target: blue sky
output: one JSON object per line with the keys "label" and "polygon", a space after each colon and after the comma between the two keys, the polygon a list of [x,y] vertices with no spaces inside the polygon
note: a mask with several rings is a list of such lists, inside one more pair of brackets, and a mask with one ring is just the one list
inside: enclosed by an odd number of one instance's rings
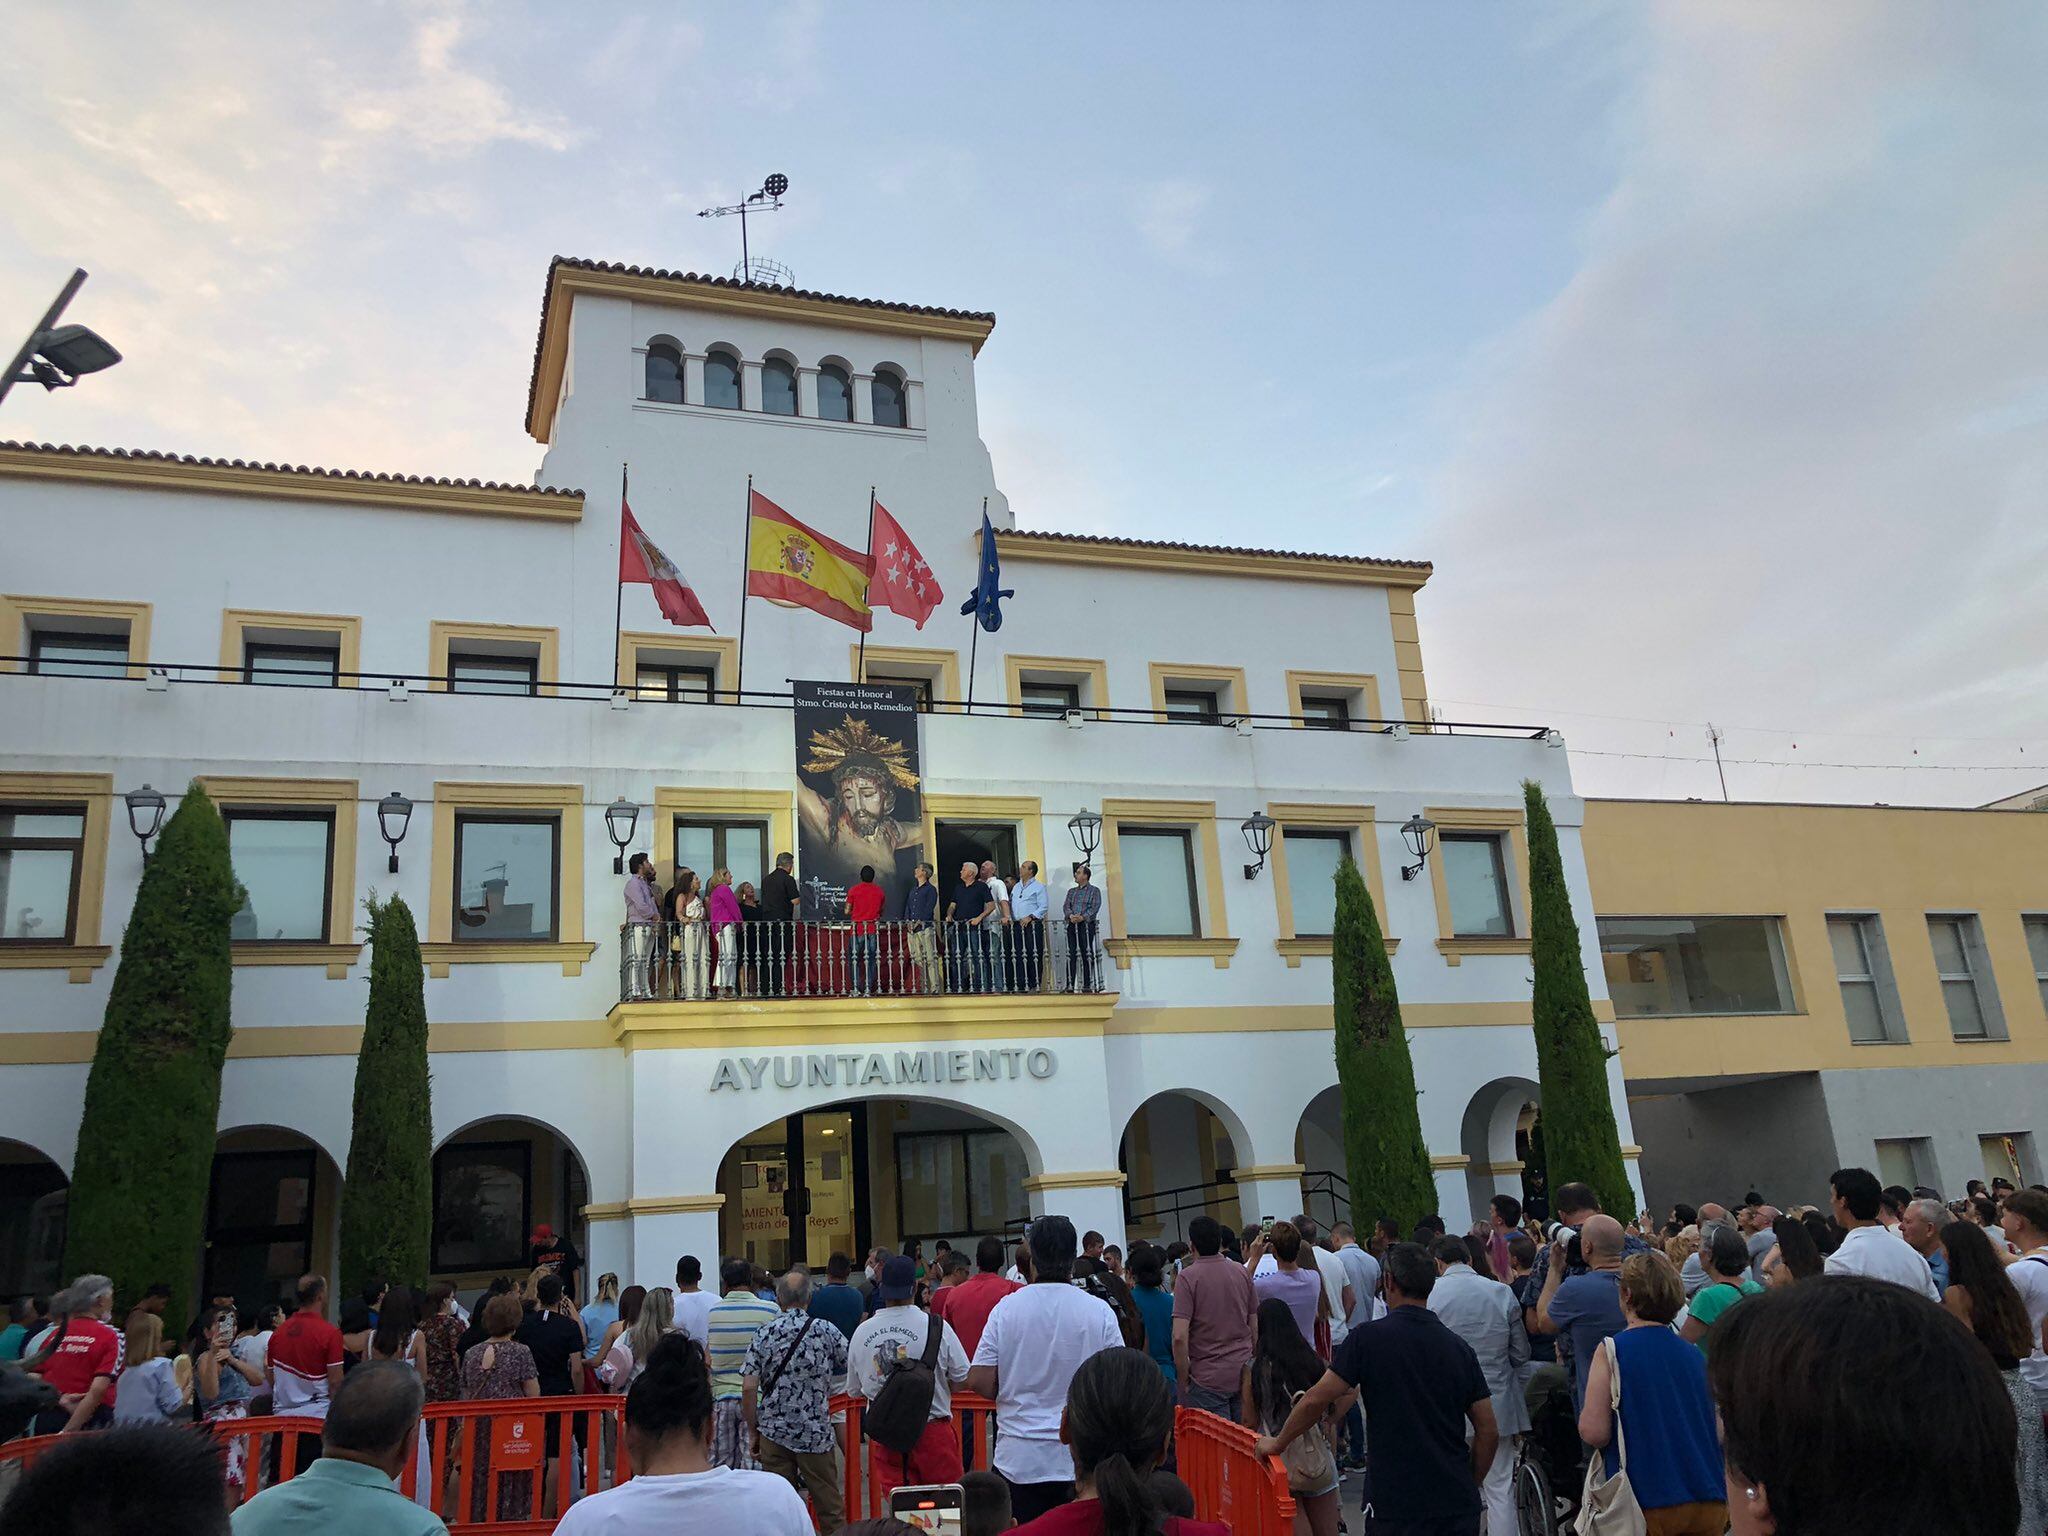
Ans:
{"label": "blue sky", "polygon": [[[1703,723],[1721,724],[1736,796],[1970,804],[2048,781],[2048,283],[2048,14],[2031,5],[1303,6],[1257,13],[1224,6],[210,6],[201,11],[111,3],[15,7],[0,106],[0,316],[25,327],[74,263],[95,274],[74,316],[105,329],[130,360],[74,392],[10,396],[0,435],[440,474],[530,479],[540,451],[520,431],[541,283],[553,253],[722,273],[737,257],[737,228],[693,216],[783,170],[793,189],[755,243],[822,290],[995,310],[1000,322],[980,368],[984,436],[1024,525],[1435,559],[1440,571],[1419,602],[1431,687],[1450,719],[1537,719],[1567,730],[1580,784],[1595,793],[1718,794]],[[1899,764],[1887,773],[1778,764]]]}

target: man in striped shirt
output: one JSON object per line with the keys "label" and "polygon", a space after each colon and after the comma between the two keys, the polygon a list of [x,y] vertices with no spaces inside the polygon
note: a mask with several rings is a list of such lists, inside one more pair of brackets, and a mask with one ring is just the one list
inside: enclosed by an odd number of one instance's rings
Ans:
{"label": "man in striped shirt", "polygon": [[712,1441],[708,1449],[711,1465],[743,1469],[759,1469],[744,1416],[742,1396],[745,1360],[758,1332],[779,1315],[777,1307],[751,1291],[752,1265],[744,1259],[728,1258],[722,1263],[720,1277],[723,1296],[709,1310],[707,1356],[715,1402]]}

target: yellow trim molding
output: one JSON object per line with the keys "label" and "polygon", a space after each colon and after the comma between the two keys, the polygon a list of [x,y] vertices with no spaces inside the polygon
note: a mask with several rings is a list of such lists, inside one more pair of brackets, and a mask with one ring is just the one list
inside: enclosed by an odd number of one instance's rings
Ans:
{"label": "yellow trim molding", "polygon": [[567,365],[573,299],[580,293],[660,306],[764,318],[824,323],[837,328],[964,342],[976,354],[993,329],[993,318],[958,314],[923,313],[828,296],[734,285],[690,275],[594,271],[558,263],[550,273],[526,430],[538,442],[550,441]]}
{"label": "yellow trim molding", "polygon": [[1518,1160],[1494,1161],[1488,1165],[1488,1171],[1495,1175],[1506,1176],[1519,1174],[1525,1171],[1527,1165],[1522,1161]]}
{"label": "yellow trim molding", "polygon": [[[1523,811],[1519,808],[1432,808],[1421,813],[1437,827],[1437,840],[1427,864],[1438,922],[1438,948],[1448,965],[1457,965],[1466,956],[1529,953],[1528,883],[1529,857]],[[1441,845],[1444,832],[1488,833],[1502,837],[1508,902],[1514,933],[1506,936],[1454,935]]]}
{"label": "yellow trim molding", "polygon": [[[1134,956],[1209,956],[1217,969],[1227,968],[1238,942],[1230,935],[1214,802],[1124,799],[1102,801],[1102,844],[1099,854],[1110,935],[1104,945],[1120,969],[1128,969]],[[1191,831],[1194,839],[1201,897],[1197,916],[1203,932],[1199,935],[1170,937],[1132,936],[1127,933],[1121,878],[1119,831],[1121,822]]]}
{"label": "yellow trim molding", "polygon": [[1624,1160],[1636,1160],[1641,1158],[1643,1151],[1641,1145],[1625,1144],[1619,1149]]}
{"label": "yellow trim molding", "polygon": [[1219,714],[1224,721],[1250,713],[1245,671],[1242,667],[1196,664],[1152,662],[1148,664],[1151,705],[1157,719],[1163,721],[1167,719],[1165,692],[1189,684],[1196,688],[1212,687],[1217,694]]}
{"label": "yellow trim molding", "polygon": [[233,964],[240,966],[324,965],[330,979],[345,979],[348,967],[358,960],[361,946],[356,937],[356,869],[359,781],[210,776],[197,779],[219,810],[320,808],[332,811],[328,934],[325,942],[271,943],[248,941],[232,943]]}
{"label": "yellow trim molding", "polygon": [[[645,840],[655,861],[664,889],[673,882],[675,843],[673,828],[675,819],[697,817],[714,820],[760,819],[767,821],[770,845],[766,855],[771,864],[778,853],[795,851],[792,799],[789,791],[669,786],[656,788],[654,809],[655,831]],[[707,881],[712,871],[697,871],[701,882]]]}
{"label": "yellow trim molding", "polygon": [[114,794],[111,774],[72,773],[0,772],[0,804],[82,804],[84,812],[78,878],[77,909],[70,942],[0,945],[0,969],[66,969],[70,983],[84,984],[111,957],[111,946],[100,944],[105,887],[105,870]]}
{"label": "yellow trim molding", "polygon": [[351,689],[359,685],[352,675],[360,671],[361,617],[236,609],[224,609],[219,674],[223,680],[241,681],[246,673],[247,630],[274,630],[291,637],[274,643],[295,644],[301,636],[333,636],[336,642],[338,679],[337,686]]}
{"label": "yellow trim molding", "polygon": [[1305,1172],[1305,1165],[1300,1163],[1275,1164],[1243,1166],[1234,1170],[1232,1176],[1233,1181],[1241,1184],[1252,1180],[1300,1178]]}
{"label": "yellow trim molding", "polygon": [[1470,1163],[1470,1158],[1463,1154],[1431,1155],[1430,1164],[1432,1170],[1442,1171],[1466,1168]]}
{"label": "yellow trim molding", "polygon": [[617,686],[637,690],[637,669],[646,651],[646,665],[709,667],[712,673],[714,700],[721,692],[729,695],[738,660],[738,643],[735,637],[712,635],[691,635],[680,632],[628,632],[619,635]]}
{"label": "yellow trim molding", "polygon": [[865,649],[865,676],[862,670],[862,649],[858,644],[849,647],[849,679],[856,682],[881,681],[872,676],[878,666],[886,672],[897,671],[903,676],[931,681],[934,712],[957,713],[964,707],[958,650],[938,648],[867,645]]}
{"label": "yellow trim molding", "polygon": [[1114,993],[909,996],[871,999],[721,999],[692,1002],[634,1002],[615,1005],[608,1016],[613,1038],[631,1049],[716,1049],[732,1053],[790,1045],[862,1045],[946,1043],[972,1040],[1099,1037],[1104,1034],[1117,1000]]}
{"label": "yellow trim molding", "polygon": [[[430,1023],[428,1050],[431,1055],[569,1050],[612,1050],[615,1044],[605,1021],[489,1021]],[[353,1058],[360,1054],[364,1030],[361,1024],[244,1027],[237,1029],[226,1052],[229,1059]],[[97,1030],[34,1032],[0,1032],[0,1066],[67,1065],[91,1062],[98,1036]]]}
{"label": "yellow trim molding", "polygon": [[582,1213],[586,1222],[595,1222],[626,1219],[629,1214],[628,1203],[623,1201],[613,1202],[590,1203],[582,1207]]}
{"label": "yellow trim molding", "polygon": [[1296,728],[1307,728],[1303,710],[1304,693],[1338,693],[1344,695],[1348,704],[1355,694],[1363,711],[1354,710],[1353,721],[1382,719],[1378,681],[1374,675],[1318,671],[1299,671],[1289,669],[1285,674],[1289,713]]}
{"label": "yellow trim molding", "polygon": [[1318,582],[1412,590],[1425,584],[1433,572],[1427,564],[1411,566],[1370,564],[1305,553],[1137,544],[1111,538],[1095,540],[1071,537],[1043,541],[998,530],[998,549],[1003,560],[1175,572],[1208,575],[1265,577],[1296,582]]}
{"label": "yellow trim molding", "polygon": [[[1269,802],[1265,811],[1276,821],[1267,869],[1274,893],[1279,935],[1275,946],[1290,968],[1298,968],[1302,955],[1331,955],[1331,935],[1302,937],[1296,933],[1286,853],[1286,828],[1290,825],[1307,830],[1329,830],[1349,833],[1353,841],[1352,857],[1359,865],[1377,913],[1384,923],[1388,908],[1383,887],[1373,806]],[[1382,933],[1386,954],[1396,954],[1400,939]]]}
{"label": "yellow trim molding", "polygon": [[[563,976],[577,977],[597,946],[584,940],[584,811],[582,786],[573,784],[486,783],[444,781],[434,785],[428,941],[421,947],[430,978],[445,979],[450,964],[560,963]],[[455,820],[457,811],[556,811],[560,818],[556,941],[461,941],[453,938]]]}
{"label": "yellow trim molding", "polygon": [[1032,679],[1079,685],[1083,711],[1102,720],[1111,706],[1106,663],[1098,659],[1009,654],[1004,657],[1006,700],[1013,715],[1023,715],[1022,688],[1026,673],[1036,674]]}
{"label": "yellow trim molding", "polygon": [[977,822],[1014,823],[1020,830],[1023,857],[1037,865],[1041,882],[1045,879],[1042,802],[1038,797],[969,795],[935,793],[924,796],[925,830],[925,861],[934,864],[934,880],[943,894],[950,889],[955,872],[936,869],[937,844],[936,823],[940,820]]}
{"label": "yellow trim molding", "polygon": [[582,519],[582,494],[504,486],[405,480],[273,466],[191,461],[156,457],[56,454],[24,449],[0,449],[0,475],[47,480],[113,482],[137,489],[262,496],[268,498],[377,506],[382,509],[483,515],[571,523]]}
{"label": "yellow trim molding", "polygon": [[[127,625],[128,635],[128,678],[141,679],[146,675],[153,607],[147,603],[0,594],[0,655],[28,655],[29,632],[37,620],[91,619]],[[27,660],[0,662],[0,670],[26,671]],[[6,459],[6,451],[0,449],[0,463]]]}
{"label": "yellow trim molding", "polygon": [[636,1197],[624,1202],[626,1213],[631,1216],[694,1213],[719,1211],[727,1201],[723,1194],[713,1193],[662,1197]]}
{"label": "yellow trim molding", "polygon": [[[429,675],[439,680],[430,685],[433,691],[450,692],[449,680],[451,641],[479,642],[496,646],[533,646],[537,664],[536,679],[538,695],[555,696],[559,676],[557,628],[432,620],[430,624]],[[507,650],[504,654],[512,656],[517,653]]]}
{"label": "yellow trim molding", "polygon": [[1021,1186],[1029,1192],[1084,1188],[1122,1188],[1127,1182],[1127,1175],[1117,1170],[1100,1170],[1048,1173],[1025,1176]]}
{"label": "yellow trim molding", "polygon": [[1411,724],[1428,728],[1429,717],[1427,688],[1422,661],[1412,588],[1403,590],[1390,582],[1387,594],[1404,718]]}

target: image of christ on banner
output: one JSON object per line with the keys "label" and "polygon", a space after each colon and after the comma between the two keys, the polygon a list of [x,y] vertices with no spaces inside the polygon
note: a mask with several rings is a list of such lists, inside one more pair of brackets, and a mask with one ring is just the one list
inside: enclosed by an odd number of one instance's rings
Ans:
{"label": "image of christ on banner", "polygon": [[862,867],[872,867],[885,895],[884,917],[900,917],[915,865],[926,858],[915,689],[892,685],[795,681],[793,685],[798,789],[798,879],[803,892],[801,918],[815,921],[843,915],[845,890],[858,880]]}

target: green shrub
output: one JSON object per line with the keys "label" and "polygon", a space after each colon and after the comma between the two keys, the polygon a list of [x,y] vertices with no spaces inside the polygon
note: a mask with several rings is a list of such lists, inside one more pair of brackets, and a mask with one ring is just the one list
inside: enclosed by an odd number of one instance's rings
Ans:
{"label": "green shrub", "polygon": [[370,1278],[423,1285],[428,1271],[431,1228],[432,1120],[422,962],[415,921],[406,904],[395,896],[385,902],[365,902],[372,957],[365,1029],[355,1077],[352,1130],[341,1204],[340,1259],[341,1294],[353,1294]]}

